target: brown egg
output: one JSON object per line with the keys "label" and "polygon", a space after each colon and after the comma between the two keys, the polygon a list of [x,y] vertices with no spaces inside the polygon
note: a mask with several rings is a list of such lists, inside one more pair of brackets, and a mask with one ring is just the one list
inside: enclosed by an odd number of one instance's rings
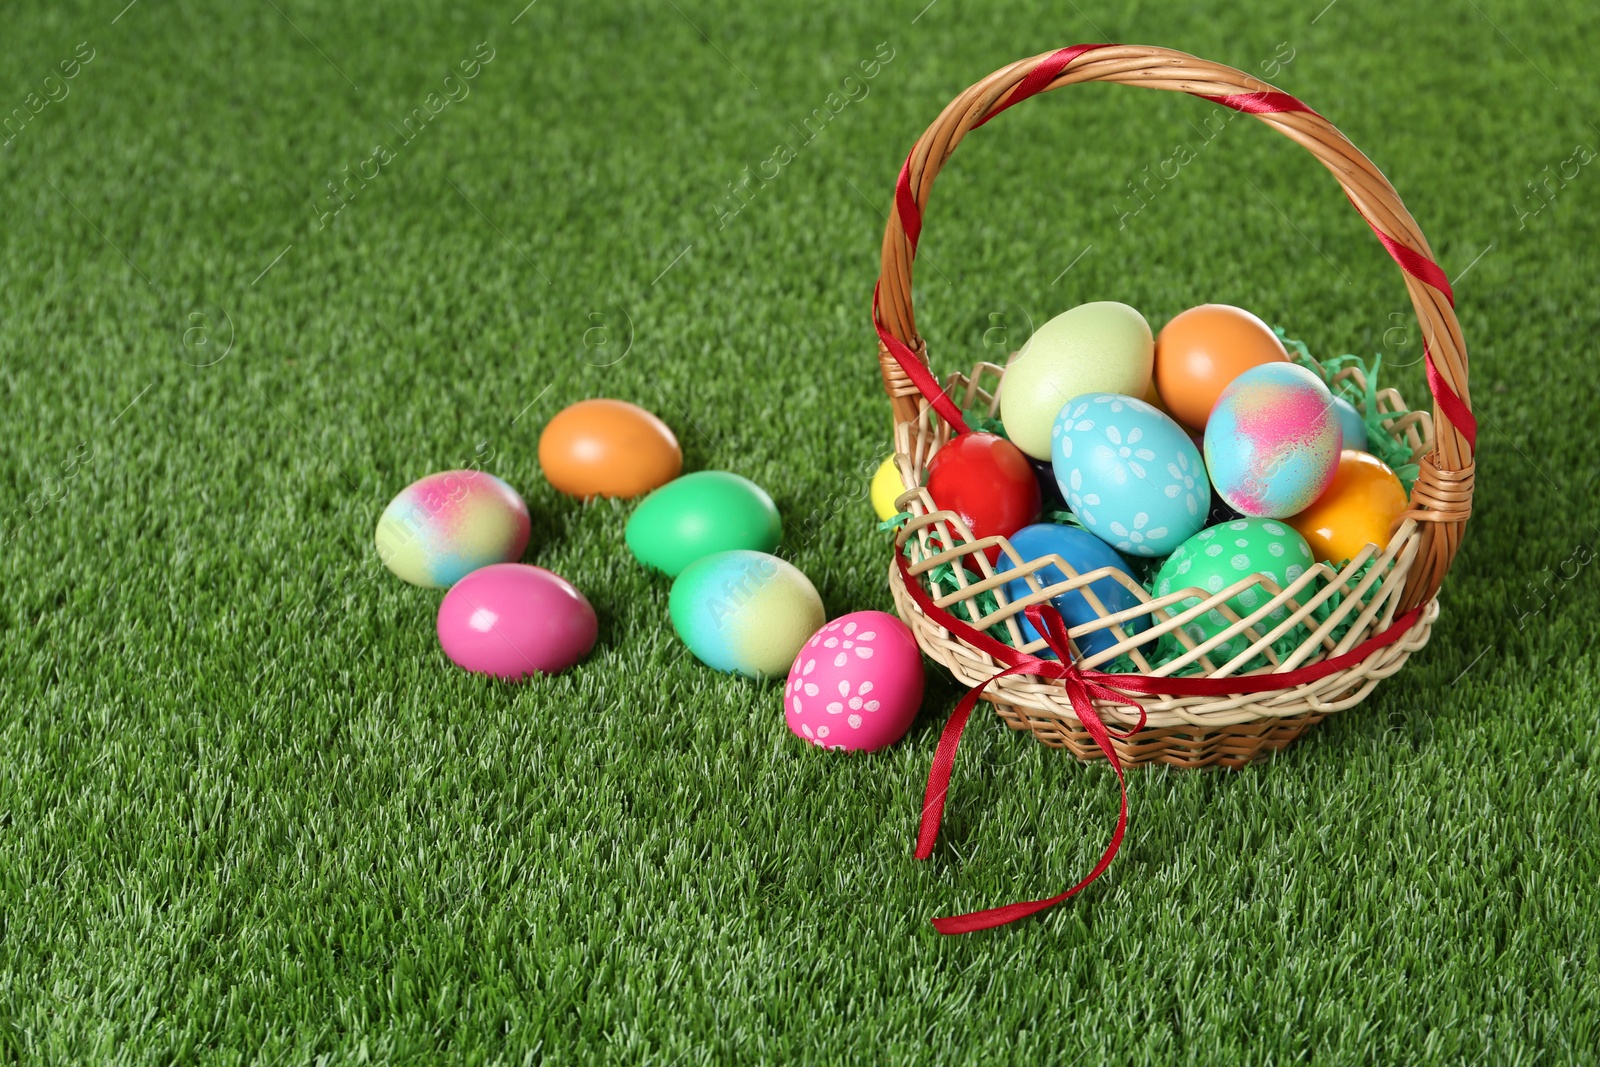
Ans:
{"label": "brown egg", "polygon": [[682,452],[672,431],[655,415],[633,404],[614,399],[596,398],[570,405],[549,421],[541,435],[538,447],[539,464],[549,482],[560,491],[576,497],[635,497],[666,484],[682,472]]}
{"label": "brown egg", "polygon": [[1177,421],[1197,432],[1204,429],[1211,410],[1224,388],[1243,372],[1260,364],[1289,361],[1286,349],[1271,329],[1257,316],[1236,306],[1208,304],[1188,309],[1171,319],[1156,338],[1154,361],[1154,384],[1166,407]]}

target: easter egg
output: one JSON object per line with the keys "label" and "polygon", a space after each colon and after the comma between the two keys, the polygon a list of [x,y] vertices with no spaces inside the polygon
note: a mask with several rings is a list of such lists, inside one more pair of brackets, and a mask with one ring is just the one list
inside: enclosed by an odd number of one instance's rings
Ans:
{"label": "easter egg", "polygon": [[599,398],[581,401],[562,410],[545,427],[538,442],[538,461],[548,481],[559,491],[577,497],[634,497],[663,485],[680,475],[683,457],[675,435],[659,418],[642,408],[620,400]]}
{"label": "easter egg", "polygon": [[1408,507],[1407,495],[1397,475],[1379,459],[1365,452],[1346,448],[1341,454],[1338,468],[1330,485],[1309,508],[1284,520],[1304,536],[1317,560],[1338,564],[1354,557],[1369,543],[1383,548],[1388,542],[1394,526]]}
{"label": "easter egg", "polygon": [[1030,456],[1043,460],[1051,455],[1051,429],[1061,408],[1070,399],[1093,391],[1142,396],[1151,382],[1153,342],[1149,325],[1138,311],[1121,302],[1103,301],[1082,304],[1048,321],[1031,335],[1005,373],[1000,398],[1001,420],[1011,441]]}
{"label": "easter egg", "polygon": [[742,476],[722,471],[701,471],[686,475],[653,492],[636,509],[625,527],[625,543],[642,564],[675,577],[693,562],[711,554],[739,549],[768,552],[776,548],[782,537],[782,523],[772,499],[764,490]]}
{"label": "easter egg", "polygon": [[[1159,598],[1192,587],[1212,595],[1253,574],[1263,574],[1282,589],[1304,574],[1315,562],[1305,539],[1285,523],[1269,519],[1247,518],[1209,527],[1182,544],[1161,567],[1153,589]],[[1213,609],[1183,625],[1190,638],[1198,644],[1233,625],[1220,610]],[[1224,603],[1241,619],[1246,617],[1270,600],[1272,595],[1260,586],[1245,589]],[[1237,656],[1252,644],[1241,631],[1207,654],[1213,664],[1219,666]],[[1262,636],[1290,614],[1286,604],[1251,626]],[[1206,597],[1192,595],[1168,610],[1175,615],[1202,602]],[[1311,597],[1307,589],[1295,598],[1302,604]]]}
{"label": "easter egg", "polygon": [[804,643],[826,621],[822,602],[812,583],[795,566],[763,552],[737,550],[712,554],[690,564],[674,581],[669,596],[669,612],[675,631],[699,660],[715,669],[759,679],[784,676]]}
{"label": "easter egg", "polygon": [[1243,372],[1222,391],[1205,429],[1204,458],[1213,484],[1228,505],[1246,516],[1282,518],[1304,510],[1326,489],[1334,475],[1342,445],[1342,430],[1328,389],[1316,374],[1294,363],[1268,363]]}
{"label": "easter egg", "polygon": [[374,537],[380,558],[392,573],[411,584],[429,588],[447,588],[474,570],[492,564],[516,561],[522,555],[530,536],[530,515],[522,498],[501,479],[481,471],[461,470],[430,474],[403,489],[382,512]]}
{"label": "easter egg", "polygon": [[793,661],[783,698],[787,725],[795,735],[820,747],[858,751],[876,751],[903,738],[918,713],[925,687],[921,654],[909,629],[897,618],[881,611],[861,611],[846,615],[823,626],[807,640]]}
{"label": "easter egg", "polygon": [[[937,509],[955,512],[966,524],[976,540],[993,535],[1006,536],[1039,519],[1041,504],[1039,488],[1026,456],[1005,438],[985,432],[971,432],[957,435],[935,453],[928,465],[927,490]],[[999,556],[998,545],[984,550],[991,563]]]}
{"label": "easter egg", "polygon": [[[1043,522],[1026,527],[1007,539],[1025,563],[1053,555],[1058,556],[1079,575],[1109,567],[1121,571],[1137,586],[1138,580],[1121,556],[1100,539],[1080,528]],[[1139,597],[1110,576],[1098,579],[1088,586],[1108,615],[1138,606]],[[1059,594],[1048,601],[1058,610],[1069,628],[1101,618],[1080,589]],[[1118,641],[1109,629],[1095,631],[1074,640],[1083,656],[1092,656],[1113,647]],[[1041,590],[1069,579],[1061,567],[1052,564],[1032,573]],[[1013,603],[1034,593],[1024,577],[1006,582],[1005,595]],[[1128,636],[1145,630],[1149,616],[1138,616],[1119,625]],[[1028,643],[1042,636],[1024,615],[1017,615],[1017,623]],[[1016,569],[1008,556],[1002,555],[996,573],[1005,573]],[[1045,658],[1057,658],[1047,648],[1035,654]]]}
{"label": "easter egg", "polygon": [[1288,351],[1272,330],[1260,318],[1241,308],[1220,304],[1207,304],[1185,310],[1167,323],[1156,338],[1153,371],[1155,383],[1169,413],[1189,429],[1203,429],[1222,390],[1244,371],[1266,363],[1289,363]]}
{"label": "easter egg", "polygon": [[869,491],[870,500],[875,513],[880,521],[887,520],[900,512],[894,500],[906,490],[892,455],[879,466],[871,481]]}
{"label": "easter egg", "polygon": [[450,659],[465,670],[514,681],[535,673],[552,674],[566,669],[587,656],[596,641],[598,626],[595,612],[584,596],[569,583],[546,569],[517,563],[502,563],[475,570],[458,582],[446,593],[438,611],[436,625],[440,645]]}
{"label": "easter egg", "polygon": [[1368,447],[1368,431],[1362,414],[1355,406],[1342,397],[1333,396],[1333,406],[1341,426],[1344,448],[1366,451]]}
{"label": "easter egg", "polygon": [[1181,426],[1145,402],[1125,395],[1094,393],[1077,397],[1062,409],[1052,432],[1054,472],[1071,510],[1089,532],[1122,552],[1149,557],[1166,555],[1203,526],[1211,489],[1198,451]]}

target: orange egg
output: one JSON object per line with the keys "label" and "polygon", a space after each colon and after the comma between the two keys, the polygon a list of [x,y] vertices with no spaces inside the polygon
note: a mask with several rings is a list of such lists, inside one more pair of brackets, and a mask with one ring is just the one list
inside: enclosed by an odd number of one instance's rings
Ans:
{"label": "orange egg", "polygon": [[1240,308],[1219,304],[1207,304],[1185,310],[1167,323],[1156,339],[1154,359],[1154,383],[1165,406],[1178,421],[1193,430],[1203,430],[1211,410],[1224,388],[1244,371],[1264,363],[1289,361],[1282,342],[1260,318]]}
{"label": "orange egg", "polygon": [[672,431],[655,415],[635,405],[620,400],[599,398],[573,404],[556,415],[546,426],[539,439],[538,452],[539,464],[549,482],[560,491],[576,497],[635,497],[666,484],[682,472],[682,452]]}
{"label": "orange egg", "polygon": [[1387,465],[1369,453],[1346,448],[1341,453],[1337,470],[1331,484],[1309,508],[1284,520],[1304,537],[1319,561],[1338,564],[1356,556],[1367,544],[1385,546],[1398,519],[1408,506],[1407,496],[1398,477]]}

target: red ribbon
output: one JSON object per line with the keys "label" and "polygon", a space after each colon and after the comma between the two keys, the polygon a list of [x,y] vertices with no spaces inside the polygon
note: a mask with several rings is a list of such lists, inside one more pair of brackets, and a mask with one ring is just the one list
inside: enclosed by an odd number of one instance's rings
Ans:
{"label": "red ribbon", "polygon": [[1243,94],[1211,95],[1195,93],[1191,94],[1237,111],[1256,115],[1289,112],[1317,113],[1292,95],[1276,91],[1262,91]]}
{"label": "red ribbon", "polygon": [[1439,265],[1425,256],[1406,247],[1376,225],[1347,193],[1347,197],[1362,216],[1393,260],[1407,273],[1442,293],[1450,306],[1454,307],[1453,290],[1446,274]]}
{"label": "red ribbon", "polygon": [[[1362,216],[1393,260],[1407,273],[1442,293],[1450,306],[1454,307],[1453,290],[1445,273],[1438,264],[1424,256],[1407,248],[1379,228],[1346,193],[1347,197]],[[1475,452],[1477,429],[1476,419],[1468,406],[1444,379],[1433,358],[1427,338],[1423,338],[1422,343],[1426,376],[1430,390],[1439,408],[1467,441],[1470,452]]]}
{"label": "red ribbon", "polygon": [[874,287],[873,302],[873,321],[881,342],[894,358],[922,395],[957,434],[969,432],[964,418],[957,405],[945,392],[928,366],[905,344],[885,328],[880,317],[880,283]]}
{"label": "red ribbon", "polygon": [[[879,317],[880,299],[879,287],[875,287],[873,301],[873,320],[881,341],[908,377],[941,416],[958,434],[967,432],[968,428],[958,408],[942,390],[933,374],[908,346],[884,327]],[[982,125],[1006,109],[1045,90],[1070,63],[1086,52],[1110,46],[1106,44],[1081,44],[1060,49],[1040,61],[1015,87],[1005,101],[977,125]],[[906,158],[896,182],[896,210],[913,255],[917,250],[923,223],[923,215],[911,188],[910,171],[914,149]]]}
{"label": "red ribbon", "polygon": [[[1110,761],[1118,777],[1121,794],[1118,821],[1109,844],[1090,873],[1067,891],[1050,898],[1021,902],[969,914],[932,919],[934,927],[944,934],[961,934],[1011,923],[1053,906],[1080,892],[1105,872],[1119,850],[1126,828],[1128,815],[1126,782],[1122,765],[1110,741],[1113,737],[1126,740],[1145,725],[1143,705],[1099,681],[1099,672],[1083,672],[1071,658],[1065,624],[1055,607],[1035,605],[1024,609],[1028,618],[1061,658],[1056,662],[1020,653],[1023,662],[1007,668],[971,690],[953,712],[942,733],[928,783],[915,855],[920,861],[930,858],[941,822],[957,747],[971,713],[989,683],[1012,674],[1051,675],[1046,667],[1064,667],[1063,678],[1077,717]],[[1092,698],[1128,704],[1139,709],[1139,723],[1121,733],[1108,728],[1095,711]]]}
{"label": "red ribbon", "polygon": [[1072,62],[1085,53],[1105,47],[1114,47],[1111,43],[1092,43],[1064,47],[1047,56],[1034,67],[1005,99],[973,128],[980,127],[1007,109],[1045,90]]}
{"label": "red ribbon", "polygon": [[[1008,666],[968,692],[955,708],[942,731],[926,789],[915,854],[920,861],[930,858],[942,819],[960,738],[976,705],[988,685],[1007,675],[1029,675],[1062,681],[1076,716],[1117,773],[1121,795],[1118,822],[1108,845],[1090,873],[1066,891],[1055,896],[931,920],[936,929],[945,934],[960,934],[1007,924],[1049,908],[1077,894],[1103,874],[1119,851],[1127,825],[1127,788],[1124,769],[1112,739],[1127,740],[1145,726],[1146,716],[1140,695],[1221,696],[1277,691],[1307,684],[1364,661],[1371,654],[1398,641],[1414,625],[1424,609],[1420,605],[1398,618],[1391,626],[1345,654],[1286,672],[1215,679],[1162,677],[1107,673],[1081,667],[1073,658],[1065,625],[1058,611],[1049,605],[1031,605],[1024,612],[1059,659],[1045,659],[1014,649],[938,606],[915,578],[902,548],[895,554],[907,592],[928,617]],[[1095,709],[1094,700],[1138,708],[1139,722],[1121,733],[1106,726]]]}
{"label": "red ribbon", "polygon": [[1467,441],[1470,452],[1475,452],[1477,425],[1475,417],[1460,396],[1451,389],[1436,366],[1425,338],[1422,343],[1426,376],[1430,390],[1441,410]]}

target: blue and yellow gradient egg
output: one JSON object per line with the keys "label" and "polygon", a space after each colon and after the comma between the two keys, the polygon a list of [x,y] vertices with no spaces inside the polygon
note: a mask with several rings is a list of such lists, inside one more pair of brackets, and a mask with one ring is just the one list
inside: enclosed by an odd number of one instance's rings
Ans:
{"label": "blue and yellow gradient egg", "polygon": [[385,509],[377,525],[375,540],[380,558],[391,571],[406,582],[426,588],[448,588],[469,573],[487,565],[519,561],[530,538],[530,517],[525,502],[507,483],[488,473],[471,470],[455,470],[428,475],[402,490]]}
{"label": "blue and yellow gradient egg", "polygon": [[714,669],[758,679],[785,677],[802,645],[827,621],[821,599],[809,579],[794,566],[769,554],[744,549],[707,555],[686,567],[674,581],[669,598],[669,612],[675,631],[698,659]]}

